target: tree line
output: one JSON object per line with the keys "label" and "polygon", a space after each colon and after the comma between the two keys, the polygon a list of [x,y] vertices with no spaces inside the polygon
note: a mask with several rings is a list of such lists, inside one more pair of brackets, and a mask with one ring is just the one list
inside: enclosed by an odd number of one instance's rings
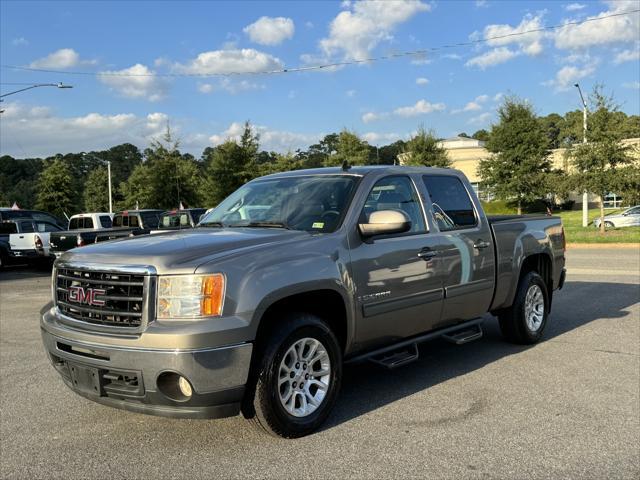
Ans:
{"label": "tree line", "polygon": [[[58,154],[51,157],[18,159],[8,156],[0,156],[0,204],[10,205],[15,201],[23,208],[37,208],[61,215],[89,211],[104,211],[108,210],[107,162],[111,163],[114,209],[151,208],[174,209],[181,203],[188,206],[214,206],[244,183],[256,177],[281,171],[340,165],[345,161],[352,165],[396,163],[401,153],[404,164],[449,167],[451,162],[433,131],[421,126],[408,141],[401,140],[379,147],[368,144],[354,132],[346,129],[330,134],[306,149],[282,154],[260,150],[260,136],[248,120],[239,139],[229,139],[216,147],[206,147],[199,158],[180,151],[180,143],[168,128],[163,138],[153,141],[142,151],[132,144],[122,144],[104,151]],[[602,86],[596,86],[590,97],[588,143],[582,144],[582,112],[578,110],[559,115],[538,116],[531,104],[514,96],[505,97],[497,110],[498,119],[489,130],[477,130],[471,137],[485,142],[491,156],[478,164],[484,190],[496,198],[510,201],[520,212],[527,203],[546,197],[566,198],[569,192],[587,190],[602,197],[612,191],[622,194],[629,201],[638,201],[640,186],[638,167],[629,148],[620,143],[620,139],[640,137],[640,116],[622,113],[611,96],[604,95]],[[572,166],[571,172],[553,169],[548,156],[553,148],[566,147],[567,164]],[[462,131],[459,136],[470,137]]]}

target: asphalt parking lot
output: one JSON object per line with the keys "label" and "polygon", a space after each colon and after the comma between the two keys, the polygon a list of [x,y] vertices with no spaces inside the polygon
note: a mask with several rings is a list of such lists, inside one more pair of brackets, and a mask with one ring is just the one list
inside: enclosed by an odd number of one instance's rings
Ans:
{"label": "asphalt parking lot", "polygon": [[419,361],[397,370],[385,371],[373,365],[348,367],[336,410],[323,431],[296,441],[279,440],[258,432],[240,417],[221,420],[174,420],[119,411],[87,401],[66,388],[47,360],[40,341],[38,310],[50,299],[49,275],[19,268],[0,272],[0,478],[234,478],[238,477],[303,478],[599,478],[639,478],[640,470],[640,249],[573,249],[568,252],[569,275],[564,289],[556,295],[544,342],[530,348],[503,343],[495,319],[486,321],[484,339],[460,347],[438,341],[421,347]]}

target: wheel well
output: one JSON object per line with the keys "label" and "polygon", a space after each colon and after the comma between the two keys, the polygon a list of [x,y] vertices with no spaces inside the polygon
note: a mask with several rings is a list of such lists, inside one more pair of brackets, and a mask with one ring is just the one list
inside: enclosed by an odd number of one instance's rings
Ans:
{"label": "wheel well", "polygon": [[341,295],[337,291],[325,289],[301,293],[289,296],[279,300],[270,305],[262,316],[256,338],[263,338],[277,325],[278,313],[285,312],[304,312],[318,316],[327,323],[338,340],[343,352],[346,348],[347,332],[347,316],[345,303]]}
{"label": "wheel well", "polygon": [[538,273],[544,281],[547,288],[548,297],[550,306],[552,297],[553,289],[552,264],[551,260],[547,254],[541,253],[532,255],[526,258],[523,263],[520,272],[520,278],[532,271]]}

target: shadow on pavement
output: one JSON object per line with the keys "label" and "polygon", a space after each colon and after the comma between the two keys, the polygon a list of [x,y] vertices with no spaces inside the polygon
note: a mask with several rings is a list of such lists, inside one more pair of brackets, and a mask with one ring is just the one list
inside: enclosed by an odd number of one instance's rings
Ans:
{"label": "shadow on pavement", "polygon": [[[481,340],[464,345],[458,346],[439,340],[420,345],[420,357],[418,361],[394,370],[387,370],[370,363],[346,366],[343,375],[342,390],[333,414],[328,418],[327,429],[453,378],[470,373],[504,357],[535,347],[510,344],[502,339],[496,319],[487,314],[484,326],[484,336]],[[627,308],[640,301],[640,286],[636,284],[586,282],[572,281],[566,283],[562,291],[555,292],[551,316],[544,335],[543,342],[585,325],[595,320],[612,321],[628,314]]]}
{"label": "shadow on pavement", "polygon": [[13,280],[17,280],[30,278],[47,277],[51,277],[51,268],[26,266],[8,266],[0,270],[0,282]]}

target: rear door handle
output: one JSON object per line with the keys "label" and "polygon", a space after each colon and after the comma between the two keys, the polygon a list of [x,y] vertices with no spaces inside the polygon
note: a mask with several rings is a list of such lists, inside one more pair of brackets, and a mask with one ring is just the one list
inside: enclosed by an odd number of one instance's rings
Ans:
{"label": "rear door handle", "polygon": [[473,246],[476,249],[481,249],[488,248],[490,245],[490,243],[485,241],[479,240],[475,242]]}
{"label": "rear door handle", "polygon": [[438,252],[430,249],[431,248],[424,248],[418,253],[418,257],[426,261],[428,261],[438,255]]}

